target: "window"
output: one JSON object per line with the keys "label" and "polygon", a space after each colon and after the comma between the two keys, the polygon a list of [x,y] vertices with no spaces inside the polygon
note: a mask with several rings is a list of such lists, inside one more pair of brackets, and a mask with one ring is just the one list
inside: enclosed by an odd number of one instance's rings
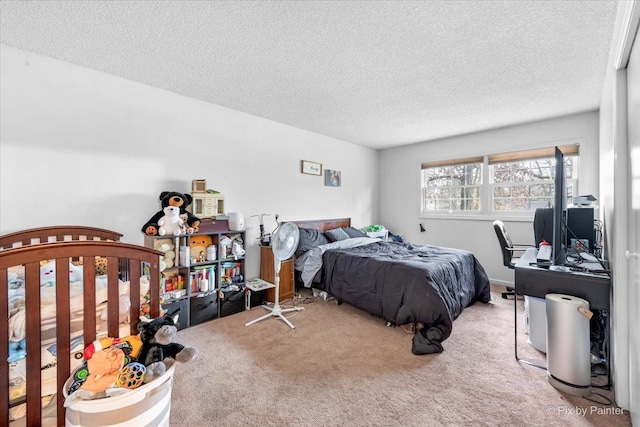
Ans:
{"label": "window", "polygon": [[446,212],[457,211],[479,211],[481,207],[480,196],[483,169],[482,158],[457,160],[451,164],[444,162],[437,164],[433,163],[430,167],[423,167],[422,178],[422,212],[442,211]]}
{"label": "window", "polygon": [[[479,157],[422,163],[421,207],[422,213],[457,213],[494,214],[498,213],[523,214],[534,212],[536,208],[553,206],[554,198],[554,148],[540,149],[491,155]],[[565,155],[565,174],[567,185],[567,200],[571,200],[576,188],[579,159],[578,145],[560,147]]]}

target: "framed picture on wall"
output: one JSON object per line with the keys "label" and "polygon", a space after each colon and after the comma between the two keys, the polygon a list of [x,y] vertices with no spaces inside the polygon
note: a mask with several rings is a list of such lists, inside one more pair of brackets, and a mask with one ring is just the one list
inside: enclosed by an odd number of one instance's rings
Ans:
{"label": "framed picture on wall", "polygon": [[342,186],[341,185],[341,173],[340,171],[332,170],[325,170],[325,186],[338,187]]}
{"label": "framed picture on wall", "polygon": [[301,160],[301,172],[305,174],[315,175],[318,176],[322,176],[322,164],[320,163],[305,160]]}

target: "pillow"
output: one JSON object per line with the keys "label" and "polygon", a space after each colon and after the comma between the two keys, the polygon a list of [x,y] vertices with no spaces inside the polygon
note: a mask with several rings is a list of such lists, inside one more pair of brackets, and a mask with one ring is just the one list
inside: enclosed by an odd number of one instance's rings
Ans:
{"label": "pillow", "polygon": [[354,227],[343,227],[342,229],[345,231],[350,238],[363,237],[368,237],[368,235],[364,232]]}
{"label": "pillow", "polygon": [[297,249],[294,256],[298,257],[309,250],[314,248],[320,245],[329,243],[326,236],[320,230],[299,228],[300,237]]}
{"label": "pillow", "polygon": [[348,239],[351,237],[341,228],[335,228],[337,229],[326,230],[325,233],[327,237],[330,242],[334,242]]}

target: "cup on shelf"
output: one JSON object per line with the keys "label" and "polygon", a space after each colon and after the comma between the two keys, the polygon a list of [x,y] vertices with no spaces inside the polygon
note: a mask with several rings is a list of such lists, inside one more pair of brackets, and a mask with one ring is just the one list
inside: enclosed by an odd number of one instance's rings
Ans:
{"label": "cup on shelf", "polygon": [[207,247],[207,261],[215,261],[217,256],[216,251],[217,249],[215,245],[211,245]]}

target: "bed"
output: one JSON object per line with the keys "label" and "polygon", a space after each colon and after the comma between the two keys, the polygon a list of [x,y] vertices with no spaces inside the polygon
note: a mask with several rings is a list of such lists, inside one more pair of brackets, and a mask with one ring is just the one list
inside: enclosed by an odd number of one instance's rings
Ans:
{"label": "bed", "polygon": [[489,280],[483,267],[472,253],[463,250],[426,245],[383,241],[377,238],[372,238],[352,227],[349,218],[327,220],[294,221],[300,229],[300,241],[295,255],[296,285],[314,288],[326,292],[337,299],[339,303],[344,302],[377,316],[394,325],[424,325],[414,335],[412,348],[413,354],[429,354],[443,351],[442,342],[450,336],[454,321],[466,307],[478,301],[486,303],[491,300]]}
{"label": "bed", "polygon": [[[142,297],[148,288],[152,318],[160,314],[159,260],[162,253],[145,247],[120,242],[120,233],[93,227],[75,226],[58,226],[32,229],[0,236],[0,318],[7,318],[9,322],[0,322],[0,334],[11,339],[0,347],[0,378],[10,378],[0,389],[0,407],[10,409],[1,411],[0,425],[65,425],[65,416],[61,389],[76,363],[77,349],[84,350],[84,343],[91,343],[100,336],[121,337],[137,333],[137,323]],[[27,354],[13,363],[6,362],[14,350],[8,343],[23,342]],[[21,366],[23,384],[9,384],[16,366]],[[130,306],[126,323],[122,323],[120,305],[124,297]],[[12,334],[20,333],[21,341],[11,341]],[[15,412],[26,414],[24,418],[16,419]],[[106,266],[106,274],[99,274],[101,266]],[[100,324],[98,313],[103,314],[104,324]],[[53,381],[44,381],[49,373]],[[11,321],[20,315],[21,322]],[[46,406],[47,417],[42,415]]]}

